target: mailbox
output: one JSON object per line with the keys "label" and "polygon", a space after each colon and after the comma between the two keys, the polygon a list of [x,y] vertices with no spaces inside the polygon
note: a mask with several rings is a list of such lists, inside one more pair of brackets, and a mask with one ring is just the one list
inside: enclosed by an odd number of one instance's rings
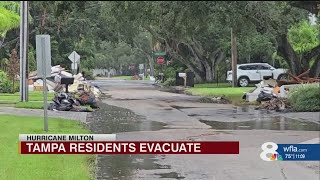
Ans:
{"label": "mailbox", "polygon": [[74,82],[74,78],[72,77],[61,77],[61,79],[60,83],[63,84],[73,84]]}
{"label": "mailbox", "polygon": [[61,84],[65,84],[66,89],[66,93],[68,93],[68,88],[69,84],[73,84],[74,82],[74,78],[72,77],[61,77],[60,82]]}
{"label": "mailbox", "polygon": [[186,77],[186,73],[179,73],[179,77]]}

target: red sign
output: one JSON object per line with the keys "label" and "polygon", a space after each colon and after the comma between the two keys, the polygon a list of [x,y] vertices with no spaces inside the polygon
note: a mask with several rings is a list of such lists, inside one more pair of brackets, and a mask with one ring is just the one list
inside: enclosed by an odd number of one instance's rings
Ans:
{"label": "red sign", "polygon": [[239,154],[239,141],[219,142],[189,142],[183,141],[179,142],[175,141],[159,142],[149,142],[145,141],[141,142],[129,142],[99,141],[73,142],[67,141],[63,142],[55,141],[39,142],[35,141],[31,142],[25,141],[19,142],[19,150],[21,154]]}
{"label": "red sign", "polygon": [[157,63],[160,64],[164,64],[165,62],[165,61],[164,57],[161,57],[161,56],[157,58]]}

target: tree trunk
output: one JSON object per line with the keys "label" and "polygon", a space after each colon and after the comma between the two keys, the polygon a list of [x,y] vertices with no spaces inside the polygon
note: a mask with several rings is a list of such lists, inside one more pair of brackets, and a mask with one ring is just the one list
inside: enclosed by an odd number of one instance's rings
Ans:
{"label": "tree trunk", "polygon": [[278,49],[279,54],[283,57],[288,64],[292,73],[292,74],[297,75],[301,74],[303,70],[300,64],[298,55],[296,53],[293,49],[288,40],[287,35],[281,35],[277,37]]}
{"label": "tree trunk", "polygon": [[48,10],[44,9],[41,19],[40,30],[41,33],[44,33],[45,22],[46,20],[47,11]]}
{"label": "tree trunk", "polygon": [[122,64],[120,64],[119,69],[120,76],[124,75],[121,73],[123,73],[122,70]]}
{"label": "tree trunk", "polygon": [[214,78],[214,69],[212,69],[212,67],[208,61],[207,60],[203,60],[203,62],[205,69],[206,78],[206,82],[213,82]]}
{"label": "tree trunk", "polygon": [[14,88],[15,90],[15,82],[14,84],[15,78],[13,78],[12,85],[13,85],[12,88],[12,93],[14,94],[15,93]]}
{"label": "tree trunk", "polygon": [[216,66],[225,58],[225,54],[220,50],[215,50],[217,51],[213,52],[209,58],[211,63],[212,74],[213,76],[213,81],[215,78],[219,78],[217,77],[215,77]]}
{"label": "tree trunk", "polygon": [[0,50],[1,49],[5,39],[5,37],[1,37],[3,38],[0,37]]}
{"label": "tree trunk", "polygon": [[233,87],[237,87],[237,83],[238,79],[237,76],[237,51],[236,38],[236,34],[234,30],[232,28],[231,30],[231,50],[232,66],[232,83]]}
{"label": "tree trunk", "polygon": [[319,55],[312,66],[311,66],[309,74],[309,77],[320,77],[320,55]]}
{"label": "tree trunk", "polygon": [[150,71],[150,76],[154,76],[154,62],[153,57],[152,57],[149,55],[147,55],[148,61],[149,61]]}
{"label": "tree trunk", "polygon": [[205,73],[201,72],[193,67],[192,65],[188,64],[185,65],[188,67],[193,73],[194,71],[195,77],[195,81],[196,83],[200,83],[205,82]]}

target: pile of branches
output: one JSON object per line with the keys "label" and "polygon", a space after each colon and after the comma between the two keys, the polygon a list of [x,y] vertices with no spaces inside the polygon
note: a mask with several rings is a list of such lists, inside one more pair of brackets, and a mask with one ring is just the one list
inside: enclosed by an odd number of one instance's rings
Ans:
{"label": "pile of branches", "polygon": [[267,101],[262,101],[260,105],[257,109],[276,110],[274,111],[292,111],[292,107],[289,102],[288,99],[284,98],[280,98],[274,97]]}

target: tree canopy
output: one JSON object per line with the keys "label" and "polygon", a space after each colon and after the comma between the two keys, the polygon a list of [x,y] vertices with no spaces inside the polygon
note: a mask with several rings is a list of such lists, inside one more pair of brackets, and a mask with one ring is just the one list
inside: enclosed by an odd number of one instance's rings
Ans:
{"label": "tree canopy", "polygon": [[10,1],[1,1],[0,4],[0,49],[1,47],[6,34],[8,31],[17,27],[19,27],[20,22],[19,9],[20,7],[18,3]]}
{"label": "tree canopy", "polygon": [[[131,64],[147,63],[150,69],[156,67],[154,51],[163,51],[167,53],[165,57],[167,61],[175,63],[169,66],[176,68],[177,64],[194,72],[198,81],[206,81],[211,82],[215,80],[216,70],[220,68],[230,68],[230,35],[232,27],[237,36],[238,58],[238,63],[255,62],[266,62],[271,63],[277,61],[282,61],[276,64],[285,64],[293,74],[299,74],[306,70],[311,69],[310,76],[319,76],[320,72],[319,56],[320,52],[319,37],[319,20],[316,25],[310,25],[307,18],[311,12],[319,17],[319,1],[313,1],[306,2],[298,1],[290,2],[284,1],[200,1],[61,1],[47,2],[43,1],[31,1],[30,6],[30,14],[33,19],[30,29],[29,59],[35,59],[35,34],[47,34],[51,35],[53,63],[69,68],[70,62],[67,58],[70,53],[75,50],[81,55],[82,68],[114,68],[122,72]],[[11,48],[17,47],[18,41],[18,33],[14,28],[19,25],[19,16],[13,6],[0,2],[0,11],[0,32],[6,34],[6,42],[2,44],[5,48],[0,49],[0,58],[7,58]],[[3,22],[1,18],[7,18]]]}

